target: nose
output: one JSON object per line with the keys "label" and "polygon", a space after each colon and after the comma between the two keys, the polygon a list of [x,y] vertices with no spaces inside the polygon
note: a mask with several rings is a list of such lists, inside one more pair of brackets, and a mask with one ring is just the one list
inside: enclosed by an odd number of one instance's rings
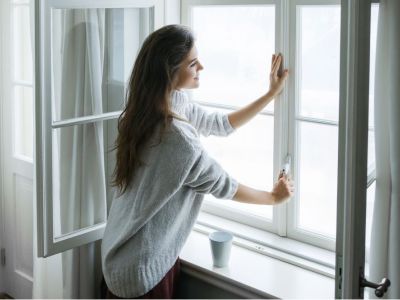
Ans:
{"label": "nose", "polygon": [[203,66],[199,61],[198,66],[198,70],[202,70],[205,68]]}

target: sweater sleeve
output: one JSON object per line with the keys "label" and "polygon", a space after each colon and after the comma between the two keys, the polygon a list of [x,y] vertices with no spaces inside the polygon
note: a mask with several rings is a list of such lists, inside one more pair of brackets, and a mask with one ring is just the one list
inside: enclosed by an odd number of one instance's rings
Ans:
{"label": "sweater sleeve", "polygon": [[218,112],[213,112],[211,113],[207,111],[199,105],[193,102],[187,103],[186,111],[186,115],[190,123],[196,128],[198,132],[204,136],[214,135],[219,136],[227,136],[234,132],[235,130],[229,122],[228,115]]}
{"label": "sweater sleeve", "polygon": [[224,199],[232,199],[236,193],[238,188],[238,182],[225,171],[218,162],[208,155],[206,151],[203,148],[189,163],[187,167],[187,171],[184,175],[183,182],[184,186],[190,187],[198,193],[205,194],[211,194],[217,198]]}

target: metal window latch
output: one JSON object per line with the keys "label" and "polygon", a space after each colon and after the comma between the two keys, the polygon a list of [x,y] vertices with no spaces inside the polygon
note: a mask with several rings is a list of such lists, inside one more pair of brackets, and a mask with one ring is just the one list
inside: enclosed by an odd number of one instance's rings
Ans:
{"label": "metal window latch", "polygon": [[291,169],[291,156],[288,154],[286,157],[281,169],[281,173],[284,175],[288,175],[290,173]]}
{"label": "metal window latch", "polygon": [[391,284],[390,280],[387,278],[383,278],[381,282],[378,284],[371,282],[367,281],[363,275],[360,279],[360,286],[363,288],[367,287],[375,289],[375,295],[380,298],[387,292],[388,288]]}

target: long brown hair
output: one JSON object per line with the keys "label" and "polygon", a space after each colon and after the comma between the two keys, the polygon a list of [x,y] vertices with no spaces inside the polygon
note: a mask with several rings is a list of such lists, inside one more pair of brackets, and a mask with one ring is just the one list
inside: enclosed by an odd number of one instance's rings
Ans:
{"label": "long brown hair", "polygon": [[117,149],[116,160],[112,183],[119,188],[120,193],[124,193],[132,180],[138,168],[143,165],[141,157],[144,147],[156,130],[157,126],[161,125],[160,138],[165,130],[169,125],[172,119],[178,117],[171,110],[169,100],[178,71],[194,44],[194,38],[189,28],[181,25],[168,25],[153,32],[146,38],[137,56],[130,78],[126,94],[127,103],[118,121],[118,135],[114,149]]}

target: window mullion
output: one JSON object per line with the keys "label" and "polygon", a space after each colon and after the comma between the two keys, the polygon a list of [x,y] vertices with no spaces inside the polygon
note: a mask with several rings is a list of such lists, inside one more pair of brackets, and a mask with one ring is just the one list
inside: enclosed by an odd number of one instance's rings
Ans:
{"label": "window mullion", "polygon": [[[288,131],[288,114],[290,87],[288,84],[279,97],[277,102],[275,102],[274,137],[274,178],[276,180],[281,168],[283,162],[289,152],[288,147],[289,138],[287,133]],[[290,65],[289,50],[289,44],[290,44],[288,36],[289,30],[288,24],[289,20],[288,10],[289,0],[284,0],[277,5],[276,10],[276,53],[282,53],[284,60],[283,62],[286,69]],[[274,207],[274,227],[278,235],[283,236],[287,235],[287,203]]]}
{"label": "window mullion", "polygon": [[288,6],[288,12],[289,16],[288,25],[290,29],[288,34],[290,43],[290,48],[289,57],[292,79],[289,83],[289,97],[288,120],[288,130],[287,134],[289,142],[288,143],[288,151],[292,156],[292,176],[295,182],[295,193],[288,205],[287,210],[288,219],[287,217],[287,233],[289,237],[296,226],[297,222],[298,198],[297,198],[299,189],[298,170],[298,133],[296,123],[296,117],[298,110],[298,102],[297,100],[298,96],[299,78],[300,80],[299,71],[299,63],[298,58],[300,57],[298,52],[299,50],[298,43],[299,39],[298,34],[299,23],[296,14],[296,3],[292,1]]}

